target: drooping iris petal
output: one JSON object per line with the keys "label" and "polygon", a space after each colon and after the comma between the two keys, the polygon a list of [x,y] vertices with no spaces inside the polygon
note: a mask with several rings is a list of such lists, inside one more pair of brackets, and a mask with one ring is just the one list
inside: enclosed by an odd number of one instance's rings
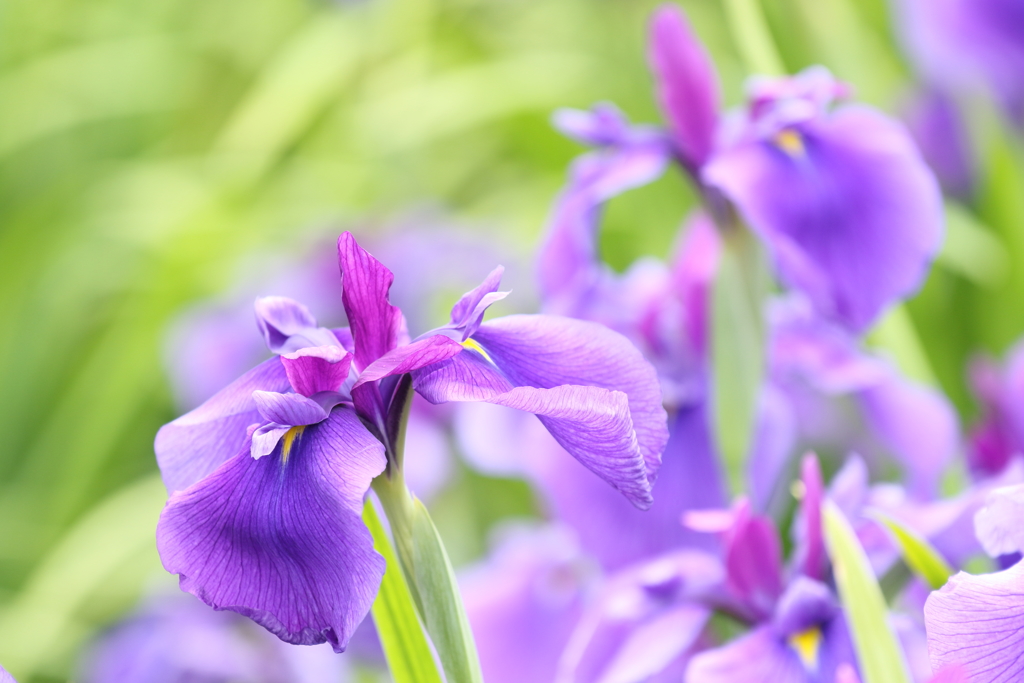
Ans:
{"label": "drooping iris petal", "polygon": [[659,102],[682,154],[693,170],[703,165],[711,154],[718,120],[719,96],[717,79],[713,65],[706,51],[694,35],[681,10],[676,5],[662,5],[655,13],[651,22],[648,60],[655,75]]}
{"label": "drooping iris petal", "polygon": [[336,345],[304,348],[292,353],[283,354],[281,360],[291,384],[295,391],[304,396],[309,397],[317,393],[326,391],[337,392],[348,376],[352,356],[342,348]]}
{"label": "drooping iris petal", "polygon": [[558,661],[580,615],[587,591],[594,579],[592,568],[581,554],[572,534],[562,527],[551,527],[531,530],[514,529],[487,560],[468,570],[459,583],[479,653],[485,680],[489,683],[521,683],[527,681],[554,681]]}
{"label": "drooping iris petal", "polygon": [[961,572],[952,577],[942,589],[931,593],[925,605],[924,614],[933,669],[940,670],[947,666],[962,665],[970,680],[991,683],[1009,683],[1024,680],[1024,659],[1020,655],[1024,642],[1024,563],[1019,562],[1012,567],[997,573],[975,576]]}
{"label": "drooping iris petal", "polygon": [[180,575],[181,587],[217,609],[230,609],[253,619],[283,640],[298,644],[330,642],[337,652],[343,651],[351,634],[370,608],[384,570],[384,560],[374,551],[372,539],[361,519],[363,499],[372,479],[385,469],[384,447],[368,433],[350,409],[339,407],[323,422],[308,427],[290,443],[283,443],[272,455],[256,460],[244,450],[190,489],[172,495],[162,513],[157,531],[158,548],[166,571]]}
{"label": "drooping iris petal", "polygon": [[626,495],[639,508],[651,506],[650,485],[655,476],[668,437],[656,374],[626,339],[600,325],[552,316],[510,316],[482,325],[474,339],[484,352],[470,351],[412,373],[415,388],[423,396],[433,403],[452,401],[485,401],[537,414],[556,440],[573,456]]}
{"label": "drooping iris petal", "polygon": [[508,316],[483,324],[474,338],[483,346],[492,360],[514,384],[544,388],[566,385],[593,386],[624,393],[627,397],[637,441],[651,480],[655,479],[668,436],[665,411],[662,405],[657,376],[651,366],[625,337],[597,324],[555,316],[537,315]]}
{"label": "drooping iris petal", "polygon": [[1024,518],[1024,485],[1017,485],[994,490],[988,496],[983,507],[976,513],[974,521],[976,535],[986,552],[992,557],[996,557],[1024,551],[1024,530],[1021,523]]}
{"label": "drooping iris petal", "polygon": [[315,318],[305,306],[287,297],[272,296],[256,299],[255,306],[257,324],[269,349],[275,353],[289,353],[302,348],[334,345],[338,342],[330,330],[318,327]]}
{"label": "drooping iris petal", "polygon": [[937,183],[903,129],[895,122],[868,108],[847,106],[826,117],[780,132],[778,141],[758,139],[742,142],[716,155],[704,169],[704,181],[721,189],[736,205],[767,245],[783,279],[809,296],[820,311],[854,331],[866,330],[886,308],[917,289],[942,242],[942,203]]}
{"label": "drooping iris petal", "polygon": [[256,390],[284,393],[291,388],[280,358],[273,357],[251,370],[197,408],[162,427],[155,438],[155,452],[164,482],[170,492],[184,490],[207,475],[242,449],[247,437],[247,429],[251,424],[263,422],[251,394]]}
{"label": "drooping iris petal", "polygon": [[393,273],[357,244],[351,233],[345,232],[340,237],[338,243],[339,264],[342,276],[342,299],[354,341],[355,357],[358,369],[362,370],[398,345],[402,324],[401,310],[389,303],[388,293],[394,278]]}

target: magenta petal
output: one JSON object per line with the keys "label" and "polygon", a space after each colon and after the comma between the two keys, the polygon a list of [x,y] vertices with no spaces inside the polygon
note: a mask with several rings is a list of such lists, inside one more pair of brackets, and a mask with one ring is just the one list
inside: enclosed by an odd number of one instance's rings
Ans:
{"label": "magenta petal", "polygon": [[397,346],[403,318],[399,309],[389,303],[388,293],[394,278],[393,273],[357,244],[351,233],[345,232],[339,237],[338,244],[339,264],[342,276],[342,300],[348,319],[354,342],[357,366],[361,370]]}
{"label": "magenta petal", "polygon": [[458,342],[443,335],[434,335],[399,347],[380,357],[363,370],[353,388],[357,388],[369,382],[377,381],[389,376],[409,373],[429,365],[447,360],[463,351],[463,346]]}
{"label": "magenta petal", "polygon": [[855,331],[866,330],[886,308],[919,288],[930,263],[941,245],[943,229],[941,196],[936,182],[901,125],[870,109],[850,106],[787,133],[799,136],[799,148],[788,152],[771,140],[750,140],[716,155],[703,170],[705,181],[720,188],[740,209],[753,229],[764,239],[784,280],[807,293],[820,311]]}
{"label": "magenta petal", "polygon": [[971,680],[989,683],[1010,683],[1024,680],[1024,659],[1020,655],[1024,646],[1024,563],[1019,563],[999,573],[975,576],[961,572],[952,577],[942,589],[931,593],[924,608],[929,648],[933,669],[940,670],[947,666],[962,665]]}
{"label": "magenta petal", "polygon": [[676,5],[663,5],[655,12],[651,25],[649,60],[656,79],[659,102],[686,160],[695,168],[702,166],[712,151],[718,119],[719,97],[717,78],[713,65],[705,49],[694,35],[681,10]]}
{"label": "magenta petal", "polygon": [[807,453],[801,463],[801,482],[803,486],[803,496],[799,509],[799,525],[796,529],[797,543],[795,553],[800,571],[809,578],[820,581],[824,578],[827,564],[822,529],[821,510],[824,488],[820,467],[816,454]]}
{"label": "magenta petal", "polygon": [[363,500],[373,478],[385,469],[384,447],[368,433],[351,410],[337,407],[327,421],[306,428],[283,457],[279,451],[255,461],[247,452],[240,453],[190,489],[172,495],[163,512],[157,529],[157,543],[165,569],[180,576],[181,587],[215,608],[233,610],[253,619],[286,642],[301,644],[330,642],[337,652],[343,651],[351,634],[369,610],[384,572],[384,560],[374,551],[372,539],[361,519]]}
{"label": "magenta petal", "polygon": [[735,524],[726,535],[726,564],[728,583],[731,589],[755,617],[765,617],[771,613],[782,590],[782,550],[776,529],[768,518],[751,514],[748,503],[742,501],[737,512]]}
{"label": "magenta petal", "polygon": [[646,465],[648,478],[653,482],[657,475],[661,456],[668,439],[667,416],[662,404],[659,381],[653,368],[624,336],[596,323],[548,315],[518,315],[504,317],[483,324],[475,337],[485,349],[497,366],[514,384],[544,388],[566,385],[598,387],[625,394],[639,449]]}
{"label": "magenta petal", "polygon": [[163,426],[158,433],[155,442],[155,452],[164,482],[170,492],[184,490],[207,475],[243,448],[247,438],[247,428],[252,424],[263,422],[252,396],[254,390],[286,392],[290,387],[285,371],[278,357],[273,357],[251,370],[192,411]]}
{"label": "magenta petal", "polygon": [[295,391],[304,396],[308,397],[323,391],[338,391],[347,378],[352,360],[352,356],[339,346],[328,346],[304,348],[295,352],[282,355],[282,362],[290,382]]}
{"label": "magenta petal", "polygon": [[300,394],[254,391],[253,398],[261,416],[264,420],[282,425],[296,426],[311,425],[326,419],[328,413],[319,403]]}

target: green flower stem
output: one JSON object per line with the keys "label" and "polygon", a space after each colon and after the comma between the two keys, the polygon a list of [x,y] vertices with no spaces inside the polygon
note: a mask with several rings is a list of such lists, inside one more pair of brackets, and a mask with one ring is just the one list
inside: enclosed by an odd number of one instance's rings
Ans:
{"label": "green flower stem", "polygon": [[749,71],[756,74],[770,76],[779,76],[786,73],[765,20],[763,12],[758,0],[725,0],[725,8],[734,41]]}

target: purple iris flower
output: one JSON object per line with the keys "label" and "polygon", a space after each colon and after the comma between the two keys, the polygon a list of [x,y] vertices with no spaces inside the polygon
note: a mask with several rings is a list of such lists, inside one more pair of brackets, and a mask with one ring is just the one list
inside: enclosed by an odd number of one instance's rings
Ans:
{"label": "purple iris flower", "polygon": [[327,680],[341,680],[347,671],[346,660],[335,657],[329,647],[297,648],[288,646],[240,616],[227,612],[214,612],[189,596],[178,595],[149,598],[134,614],[116,625],[89,646],[81,661],[77,678],[88,683],[164,683],[170,681],[205,681],[211,683],[245,682],[250,683],[311,683]]}
{"label": "purple iris flower", "polygon": [[1024,8],[1015,0],[901,0],[896,3],[901,13],[898,22],[908,49],[925,80],[948,89],[970,92],[983,83],[990,89],[1016,125],[1024,125],[1024,87],[1019,76],[1024,66]]}
{"label": "purple iris flower", "polygon": [[692,513],[687,522],[709,531],[717,531],[724,536],[727,596],[724,608],[750,623],[753,628],[747,634],[722,646],[695,654],[686,671],[685,681],[695,683],[728,683],[760,679],[784,682],[833,682],[840,667],[856,665],[847,625],[833,590],[825,583],[828,567],[822,535],[820,511],[824,493],[820,471],[815,456],[806,456],[801,465],[802,499],[796,522],[796,546],[788,581],[784,577],[779,539],[773,523],[767,518],[753,513],[742,499],[731,511]]}
{"label": "purple iris flower", "polygon": [[1008,354],[1003,368],[986,358],[980,358],[971,365],[970,379],[975,394],[982,406],[982,418],[971,434],[968,455],[968,462],[974,474],[980,477],[994,476],[1003,471],[1015,456],[1024,453],[1024,342],[1019,342]]}
{"label": "purple iris flower", "polygon": [[766,245],[782,281],[808,295],[818,311],[857,333],[867,329],[889,305],[913,293],[920,285],[942,242],[942,204],[938,184],[901,124],[872,109],[854,105],[832,107],[848,90],[820,66],[790,78],[752,80],[744,110],[726,118],[719,113],[717,78],[707,56],[678,8],[664,5],[652,19],[650,56],[660,102],[669,122],[669,132],[630,127],[618,112],[605,104],[588,116],[584,112],[562,113],[556,121],[568,135],[599,148],[577,161],[570,174],[570,185],[558,201],[542,258],[542,293],[547,301],[568,295],[578,298],[601,274],[591,266],[592,233],[602,204],[614,195],[658,178],[669,160],[675,159],[688,171],[717,222],[730,225],[735,208]]}
{"label": "purple iris flower", "polygon": [[158,524],[157,541],[165,569],[180,576],[181,587],[218,609],[230,609],[248,616],[287,642],[308,644],[328,641],[340,652],[370,607],[385,567],[360,516],[371,479],[402,464],[397,441],[409,385],[430,402],[481,401],[534,413],[563,448],[639,507],[650,507],[652,487],[668,435],[655,372],[625,338],[597,324],[551,316],[512,316],[483,323],[486,308],[506,295],[498,291],[501,268],[454,305],[450,323],[409,342],[403,316],[387,299],[393,274],[344,233],[338,243],[343,302],[350,328],[322,329],[305,307],[285,298],[257,300],[257,322],[274,357],[251,370],[201,406],[162,428],[156,439],[157,459],[171,495]]}

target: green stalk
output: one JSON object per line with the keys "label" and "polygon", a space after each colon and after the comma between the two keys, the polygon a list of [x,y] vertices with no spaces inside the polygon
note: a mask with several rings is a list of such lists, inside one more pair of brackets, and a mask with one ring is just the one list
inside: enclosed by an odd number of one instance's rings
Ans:
{"label": "green stalk", "polygon": [[751,73],[769,76],[779,76],[785,74],[785,69],[776,49],[758,0],[725,0],[725,8],[734,41],[748,69]]}

